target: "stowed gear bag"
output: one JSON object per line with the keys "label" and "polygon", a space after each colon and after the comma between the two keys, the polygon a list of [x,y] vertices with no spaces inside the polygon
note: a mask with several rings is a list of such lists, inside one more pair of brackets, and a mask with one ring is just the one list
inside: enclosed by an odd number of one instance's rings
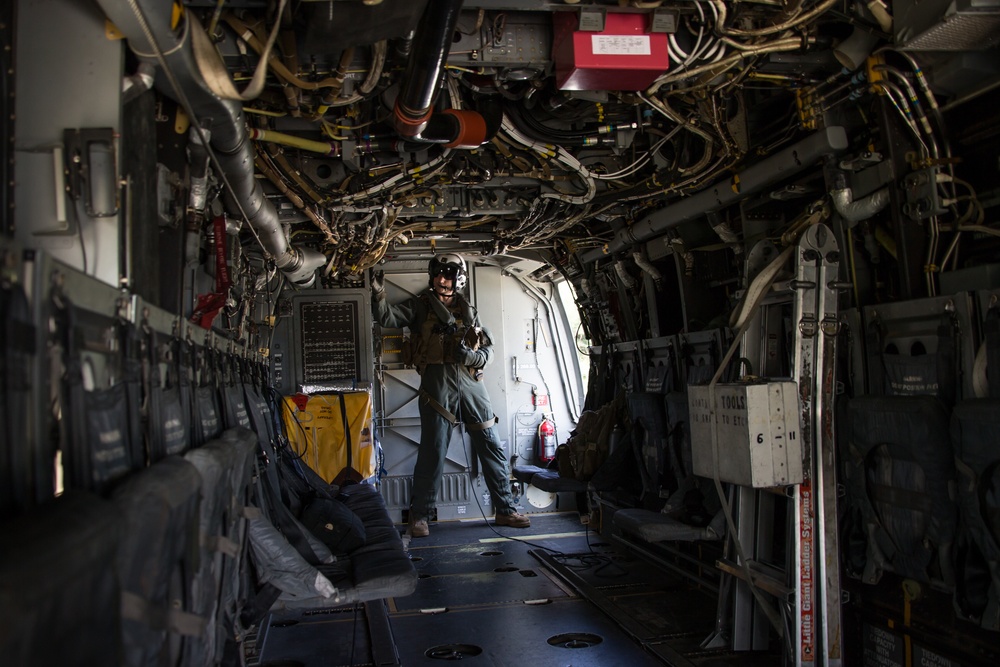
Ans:
{"label": "stowed gear bag", "polygon": [[225,420],[226,428],[240,427],[250,429],[252,426],[246,403],[243,378],[239,370],[239,360],[231,356],[227,359],[220,359],[220,365],[223,377],[222,394],[223,413]]}
{"label": "stowed gear bag", "polygon": [[364,545],[366,540],[365,528],[360,518],[343,503],[336,499],[331,498],[315,497],[304,509],[301,518],[303,525],[329,547],[334,555],[345,555]]}
{"label": "stowed gear bag", "polygon": [[166,387],[161,381],[160,364],[160,350],[155,330],[148,328],[147,338],[146,373],[148,416],[148,427],[151,462],[159,461],[167,456],[183,454],[190,446],[190,386],[189,371],[185,366],[184,344],[178,340],[172,341],[167,359]]}
{"label": "stowed gear bag", "polygon": [[371,429],[371,395],[366,391],[306,395],[301,393],[283,398],[283,419],[290,447],[310,467],[322,477],[325,482],[340,485],[367,479],[374,475],[376,460]]}
{"label": "stowed gear bag", "polygon": [[193,440],[194,446],[199,446],[218,436],[222,431],[218,392],[216,384],[216,370],[213,362],[214,354],[210,349],[203,349],[196,356],[197,361],[198,383],[194,390],[194,417]]}
{"label": "stowed gear bag", "polygon": [[613,400],[596,411],[585,411],[580,417],[577,424],[566,443],[558,446],[556,453],[559,476],[584,481],[589,481],[608,457],[610,449],[611,433],[617,421],[625,394],[621,393]]}
{"label": "stowed gear bag", "polygon": [[106,389],[88,391],[84,389],[83,362],[79,353],[81,332],[77,325],[77,311],[66,298],[53,296],[64,351],[63,403],[66,416],[64,437],[67,473],[66,477],[67,487],[105,492],[112,483],[145,464],[141,427],[139,399],[141,376],[138,363],[133,364],[134,339],[129,323],[116,322],[123,347],[122,381]]}

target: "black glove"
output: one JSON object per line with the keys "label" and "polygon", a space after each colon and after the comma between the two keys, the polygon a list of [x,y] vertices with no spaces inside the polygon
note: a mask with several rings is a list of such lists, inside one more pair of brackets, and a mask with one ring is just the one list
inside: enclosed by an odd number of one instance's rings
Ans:
{"label": "black glove", "polygon": [[371,282],[372,294],[377,298],[383,298],[385,290],[384,281],[384,271],[372,272]]}

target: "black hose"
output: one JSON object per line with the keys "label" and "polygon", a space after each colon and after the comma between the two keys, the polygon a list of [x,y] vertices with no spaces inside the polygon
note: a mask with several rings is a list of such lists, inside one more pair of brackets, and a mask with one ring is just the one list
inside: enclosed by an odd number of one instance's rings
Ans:
{"label": "black hose", "polygon": [[548,143],[554,142],[566,146],[576,147],[600,145],[613,145],[615,141],[614,135],[609,133],[601,134],[599,128],[592,126],[579,130],[570,130],[554,128],[544,123],[528,110],[516,104],[506,104],[505,109],[508,116],[517,128],[532,139]]}
{"label": "black hose", "polygon": [[403,77],[401,89],[396,101],[393,121],[398,132],[405,137],[411,137],[420,133],[426,124],[436,97],[438,82],[446,62],[461,9],[463,0],[429,0],[418,25],[413,42],[412,52]]}

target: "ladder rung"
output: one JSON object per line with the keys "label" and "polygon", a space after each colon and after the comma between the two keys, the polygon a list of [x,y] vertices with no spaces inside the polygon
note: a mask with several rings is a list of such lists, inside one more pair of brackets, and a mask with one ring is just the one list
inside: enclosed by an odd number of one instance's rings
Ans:
{"label": "ladder rung", "polygon": [[[791,600],[794,592],[783,582],[784,573],[774,568],[757,563],[751,563],[749,567],[753,581],[754,586],[770,594],[786,600]],[[718,559],[715,564],[720,570],[746,582],[746,574],[743,568],[737,564],[727,559]]]}

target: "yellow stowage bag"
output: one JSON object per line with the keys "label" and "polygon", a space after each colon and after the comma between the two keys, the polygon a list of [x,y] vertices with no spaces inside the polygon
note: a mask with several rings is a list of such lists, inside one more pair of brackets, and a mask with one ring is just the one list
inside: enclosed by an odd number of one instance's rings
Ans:
{"label": "yellow stowage bag", "polygon": [[344,421],[341,410],[341,394],[299,394],[283,397],[284,407],[282,414],[290,446],[316,472],[326,481],[341,484],[347,480],[359,481],[374,475],[376,464],[371,429],[371,395],[368,391],[344,392],[343,397],[350,437],[351,448],[349,453],[345,436]]}

